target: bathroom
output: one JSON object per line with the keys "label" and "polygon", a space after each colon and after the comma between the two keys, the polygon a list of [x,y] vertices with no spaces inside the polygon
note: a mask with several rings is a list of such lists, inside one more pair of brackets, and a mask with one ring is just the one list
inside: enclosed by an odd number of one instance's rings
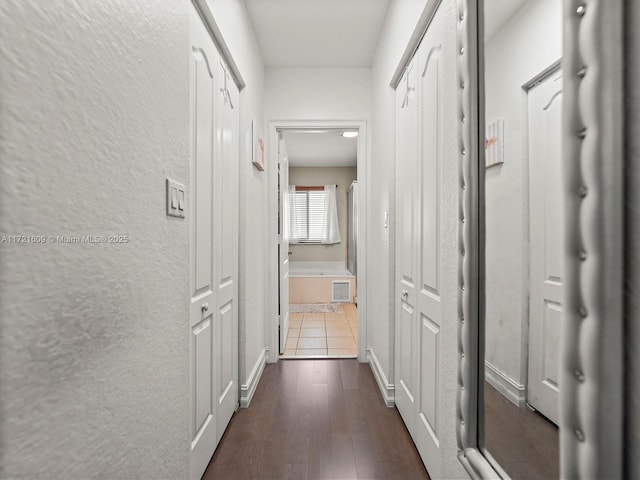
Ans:
{"label": "bathroom", "polygon": [[281,282],[287,284],[283,290],[288,290],[288,321],[286,337],[281,353],[284,358],[308,357],[356,357],[358,336],[356,263],[357,241],[357,131],[329,130],[288,132],[283,135],[283,150],[286,149],[287,172],[281,176],[281,194],[285,192],[287,206],[283,210],[283,232],[287,232],[288,279],[281,276]]}

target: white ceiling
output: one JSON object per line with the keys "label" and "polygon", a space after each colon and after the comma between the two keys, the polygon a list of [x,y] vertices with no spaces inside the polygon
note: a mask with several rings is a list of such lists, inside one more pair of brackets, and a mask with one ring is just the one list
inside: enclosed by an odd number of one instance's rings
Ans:
{"label": "white ceiling", "polygon": [[357,165],[357,138],[346,138],[341,136],[341,131],[327,131],[323,133],[312,133],[286,132],[284,136],[290,167],[344,167]]}
{"label": "white ceiling", "polygon": [[507,23],[528,0],[485,0],[484,5],[484,12],[485,42],[491,40],[496,33]]}
{"label": "white ceiling", "polygon": [[370,67],[390,0],[244,0],[254,28],[265,65],[269,67]]}

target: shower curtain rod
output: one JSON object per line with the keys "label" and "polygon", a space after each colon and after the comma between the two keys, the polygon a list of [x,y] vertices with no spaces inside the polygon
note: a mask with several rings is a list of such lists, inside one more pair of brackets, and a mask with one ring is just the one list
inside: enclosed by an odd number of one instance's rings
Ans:
{"label": "shower curtain rod", "polygon": [[[300,186],[296,185],[296,191],[315,191],[324,190],[324,186]],[[337,188],[338,186],[336,183],[335,187]]]}

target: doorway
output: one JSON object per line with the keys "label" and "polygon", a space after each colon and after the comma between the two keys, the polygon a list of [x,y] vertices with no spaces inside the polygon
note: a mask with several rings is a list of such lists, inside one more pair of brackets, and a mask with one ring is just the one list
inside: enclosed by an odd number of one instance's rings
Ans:
{"label": "doorway", "polygon": [[308,131],[286,131],[279,136],[279,193],[280,341],[279,350],[282,358],[317,357],[357,357],[357,227],[357,131],[333,129]]}
{"label": "doorway", "polygon": [[[281,358],[356,357],[361,361],[366,360],[366,302],[366,248],[364,220],[366,216],[366,133],[364,121],[340,122],[289,121],[269,123],[269,157],[275,164],[270,177],[271,204],[273,235],[272,251],[277,270],[270,278],[270,316],[269,361],[273,363]],[[348,160],[330,149],[353,145],[353,158]],[[331,204],[336,214],[332,224]]]}

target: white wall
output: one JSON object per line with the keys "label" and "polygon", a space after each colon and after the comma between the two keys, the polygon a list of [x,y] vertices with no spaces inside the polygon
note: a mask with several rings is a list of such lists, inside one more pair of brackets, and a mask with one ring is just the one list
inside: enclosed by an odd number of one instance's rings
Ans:
{"label": "white wall", "polygon": [[[371,83],[370,70],[366,68],[347,69],[343,68],[270,68],[266,68],[265,93],[265,122],[276,121],[311,121],[328,122],[337,120],[364,121],[366,126],[370,125],[371,99]],[[272,149],[270,145],[271,139],[267,139],[266,149],[270,152],[270,157],[267,161],[267,169],[271,178],[270,213],[268,218],[269,228],[265,237],[272,248],[270,263],[276,266],[277,258],[275,246],[277,239],[277,209],[275,188],[277,181],[275,161],[276,149]],[[275,322],[277,314],[277,272],[271,272],[268,284],[271,290],[270,323]],[[360,185],[368,183],[367,174],[358,170]],[[366,144],[366,151],[370,152],[370,145]],[[358,148],[361,153],[361,143],[359,139]],[[364,241],[368,241],[369,232],[367,228],[367,236]],[[274,362],[275,354],[270,357]],[[367,299],[370,293],[367,287]],[[361,238],[360,245],[364,244]]]}
{"label": "white wall", "polygon": [[[371,80],[372,130],[371,134],[370,191],[376,194],[369,194],[368,243],[368,257],[376,260],[369,263],[369,291],[376,292],[369,297],[367,339],[368,345],[380,364],[380,368],[390,384],[393,384],[394,368],[393,356],[394,328],[392,321],[395,315],[395,292],[394,288],[395,268],[394,216],[395,176],[394,162],[395,150],[395,91],[389,83],[428,0],[397,0],[391,2],[372,63]],[[384,228],[384,211],[390,211],[389,228]]]}
{"label": "white wall", "polygon": [[3,129],[0,138],[0,233],[58,235],[127,234],[128,244],[84,245],[73,244],[0,245],[0,478],[182,478],[189,469],[189,364],[188,307],[189,221],[165,216],[165,176],[189,184],[189,2],[90,0],[79,2],[29,2],[6,0],[0,2],[2,24],[0,58],[0,123]]}
{"label": "white wall", "polygon": [[347,246],[348,239],[347,230],[347,193],[351,184],[357,177],[357,167],[289,167],[289,183],[293,185],[314,186],[334,184],[338,185],[336,193],[337,212],[341,242],[337,244],[329,245],[295,244],[290,244],[289,249],[292,253],[290,261],[342,261],[346,268]]}
{"label": "white wall", "polygon": [[[369,257],[377,260],[370,263],[370,291],[377,291],[380,295],[371,295],[368,320],[369,346],[373,350],[390,382],[393,383],[394,361],[394,338],[395,270],[394,213],[395,100],[394,91],[389,84],[417,22],[428,2],[421,1],[398,0],[390,4],[387,20],[374,59],[372,70],[372,90],[373,96],[371,188],[376,194],[371,196]],[[445,107],[443,131],[444,165],[442,175],[443,187],[441,237],[442,252],[441,275],[442,314],[440,363],[442,367],[439,386],[440,418],[440,442],[442,478],[469,478],[457,458],[456,425],[457,368],[458,364],[457,343],[458,328],[457,309],[458,288],[457,279],[457,188],[458,184],[457,95],[457,81],[445,81],[443,104],[452,108]],[[442,58],[445,79],[457,78],[456,31],[456,0],[444,0],[439,8],[446,17]],[[381,210],[391,209],[391,229],[383,229]]]}
{"label": "white wall", "polygon": [[266,71],[265,106],[266,121],[273,120],[368,120],[370,116],[370,70],[366,68],[274,68],[269,67]]}
{"label": "white wall", "polygon": [[251,144],[250,137],[251,119],[255,120],[258,136],[264,136],[263,120],[264,82],[265,70],[253,28],[242,0],[208,0],[208,5],[246,84],[240,95],[240,190],[239,301],[239,382],[243,389],[242,396],[249,387],[252,372],[256,372],[263,359],[265,344],[265,318],[267,310],[267,292],[266,287],[269,267],[265,237],[268,215],[268,176],[254,167],[251,161]]}
{"label": "white wall", "polygon": [[486,169],[486,345],[485,360],[517,384],[526,385],[527,369],[529,270],[529,224],[528,207],[529,192],[526,94],[521,87],[562,57],[561,4],[555,0],[531,0],[510,19],[486,45],[485,66],[486,117],[488,124],[498,118],[504,118],[504,164]]}

